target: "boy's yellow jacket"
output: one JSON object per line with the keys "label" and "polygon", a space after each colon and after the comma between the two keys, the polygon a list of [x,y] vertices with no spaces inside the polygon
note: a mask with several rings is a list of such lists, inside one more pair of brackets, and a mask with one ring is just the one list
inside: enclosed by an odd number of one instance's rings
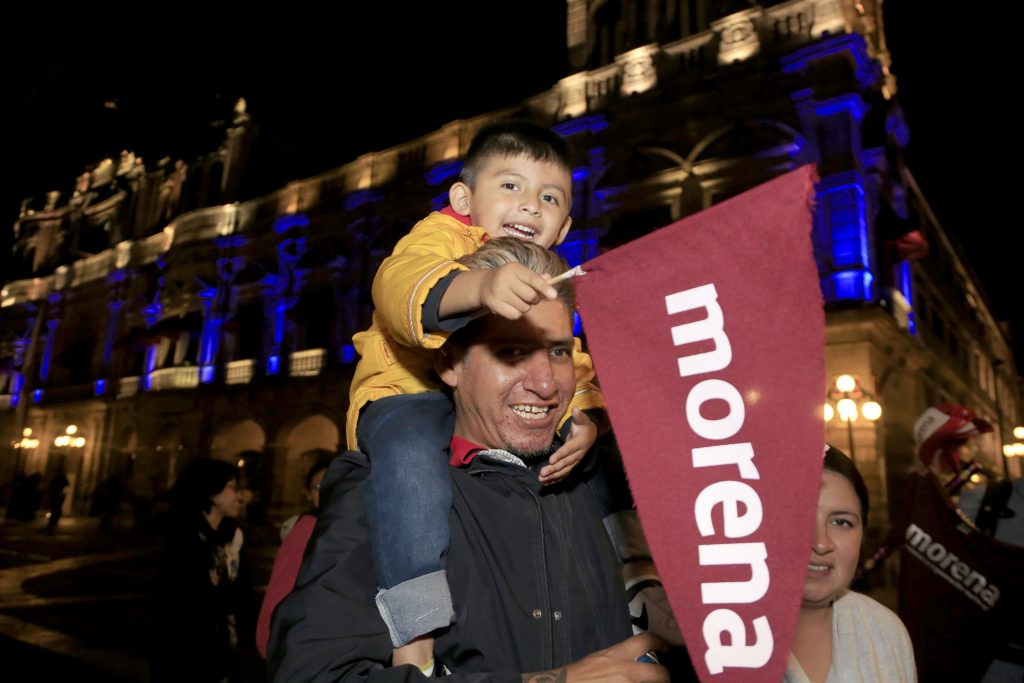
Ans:
{"label": "boy's yellow jacket", "polygon": [[[388,396],[438,391],[442,388],[432,365],[431,351],[441,346],[447,338],[447,332],[424,332],[422,325],[422,306],[432,288],[449,273],[468,269],[454,260],[477,250],[488,238],[483,229],[465,224],[453,215],[435,211],[416,224],[410,232],[398,242],[393,252],[381,265],[373,282],[372,295],[375,306],[371,328],[352,337],[355,349],[360,356],[351,385],[346,428],[348,449],[358,450],[355,435],[359,412],[366,403]],[[573,357],[576,374],[576,391],[566,419],[574,406],[584,409],[604,407],[603,397],[592,383],[594,373],[590,357],[581,351],[580,341],[576,338]]]}

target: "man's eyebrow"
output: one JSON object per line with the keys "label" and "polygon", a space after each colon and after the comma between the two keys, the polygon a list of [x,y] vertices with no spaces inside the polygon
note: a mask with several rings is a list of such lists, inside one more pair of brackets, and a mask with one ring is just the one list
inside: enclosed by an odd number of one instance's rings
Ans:
{"label": "man's eyebrow", "polygon": [[508,336],[499,336],[488,339],[486,343],[492,346],[519,346],[542,347],[572,347],[574,344],[574,339],[570,337],[554,339],[545,339],[534,337]]}

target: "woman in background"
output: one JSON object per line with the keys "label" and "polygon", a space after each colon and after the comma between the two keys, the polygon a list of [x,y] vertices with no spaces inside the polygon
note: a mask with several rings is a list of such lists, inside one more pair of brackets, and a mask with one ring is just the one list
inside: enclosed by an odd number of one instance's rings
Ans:
{"label": "woman in background", "polygon": [[185,465],[170,493],[172,508],[159,569],[159,622],[153,662],[152,681],[222,682],[242,680],[239,643],[251,643],[247,618],[251,601],[251,577],[242,551],[243,535],[236,522],[241,506],[238,469],[228,462],[200,457]]}
{"label": "woman in background", "polygon": [[837,449],[828,446],[824,458],[821,486],[805,587],[789,663],[783,683],[835,683],[860,682],[913,683],[917,681],[911,641],[903,624],[893,612],[867,596],[850,591],[849,586],[857,567],[869,507],[867,489],[853,461]]}

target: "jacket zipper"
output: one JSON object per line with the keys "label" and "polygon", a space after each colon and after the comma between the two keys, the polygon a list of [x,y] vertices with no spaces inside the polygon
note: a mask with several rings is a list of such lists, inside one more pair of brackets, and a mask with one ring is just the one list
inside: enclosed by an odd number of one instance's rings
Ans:
{"label": "jacket zipper", "polygon": [[553,630],[553,616],[551,604],[550,587],[548,582],[547,569],[548,563],[546,549],[546,539],[543,510],[539,498],[536,493],[514,475],[497,469],[473,471],[473,476],[489,473],[501,474],[510,478],[525,490],[533,501],[536,509],[537,517],[536,517],[540,540],[540,551],[541,561],[538,570],[538,576],[542,589],[542,627],[545,631],[541,639],[544,643],[543,666],[545,670],[553,668],[554,635]]}

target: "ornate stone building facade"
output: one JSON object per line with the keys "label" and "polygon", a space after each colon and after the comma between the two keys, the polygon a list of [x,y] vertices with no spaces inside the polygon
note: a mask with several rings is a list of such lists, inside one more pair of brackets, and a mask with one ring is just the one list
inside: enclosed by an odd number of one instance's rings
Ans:
{"label": "ornate stone building facade", "polygon": [[[902,161],[908,138],[889,65],[879,1],[793,0],[758,4],[701,0],[568,0],[567,45],[574,74],[510,110],[486,112],[248,201],[233,203],[256,129],[241,102],[222,148],[200,160],[160,161],[151,169],[129,152],[88,169],[65,204],[51,192],[43,209],[26,202],[14,227],[19,271],[4,284],[0,304],[0,482],[10,482],[17,471],[48,474],[63,466],[73,483],[69,506],[85,511],[97,484],[112,473],[124,478],[137,496],[156,496],[166,489],[187,459],[203,454],[242,462],[256,499],[252,509],[299,503],[302,475],[313,457],[339,447],[354,356],[350,336],[370,322],[369,288],[378,263],[417,219],[443,204],[469,142],[478,127],[498,116],[529,115],[569,138],[576,149],[573,229],[562,252],[577,263],[799,166],[815,162],[820,176],[813,237],[827,311],[828,380],[849,373],[884,409],[879,421],[829,422],[827,439],[856,454],[879,506],[898,502],[901,476],[914,458],[910,427],[924,407],[943,400],[965,404],[1007,429],[1022,419],[1015,365],[1003,331],[993,318],[977,279],[949,240]],[[1003,469],[998,434],[981,442],[977,456]],[[771,259],[772,236],[750,225],[750,239],[762,242]]]}

